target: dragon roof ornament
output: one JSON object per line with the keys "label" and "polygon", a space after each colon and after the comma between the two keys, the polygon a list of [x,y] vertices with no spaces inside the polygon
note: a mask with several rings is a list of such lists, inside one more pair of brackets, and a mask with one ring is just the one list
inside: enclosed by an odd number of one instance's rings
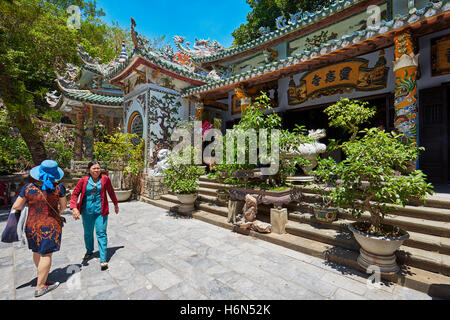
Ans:
{"label": "dragon roof ornament", "polygon": [[211,42],[210,38],[206,40],[202,39],[195,39],[195,44],[193,47],[193,49],[189,48],[190,44],[189,42],[186,42],[185,46],[183,46],[185,39],[185,37],[176,36],[173,38],[178,49],[180,51],[192,57],[200,58],[209,56],[217,54],[225,49],[220,43],[215,40]]}
{"label": "dragon roof ornament", "polygon": [[122,46],[122,51],[119,57],[107,64],[102,64],[101,58],[92,58],[86,51],[82,45],[78,45],[78,52],[79,56],[83,63],[86,68],[91,71],[96,72],[103,76],[107,75],[110,71],[120,63],[126,60],[127,55],[125,47],[125,43],[123,41]]}

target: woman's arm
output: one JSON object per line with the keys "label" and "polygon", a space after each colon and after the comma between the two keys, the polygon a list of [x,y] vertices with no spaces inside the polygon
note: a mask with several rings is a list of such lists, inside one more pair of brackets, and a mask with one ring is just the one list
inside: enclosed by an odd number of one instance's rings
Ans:
{"label": "woman's arm", "polygon": [[70,203],[70,210],[77,209],[77,204],[80,193],[81,194],[84,183],[83,182],[84,178],[82,178],[78,183],[72,193]]}
{"label": "woman's arm", "polygon": [[67,198],[65,197],[60,197],[59,200],[60,211],[60,215],[64,214],[63,213],[67,208]]}
{"label": "woman's arm", "polygon": [[114,191],[114,189],[112,186],[111,180],[107,177],[105,185],[107,191],[115,207],[115,213],[118,214],[119,212],[119,210],[118,201]]}
{"label": "woman's arm", "polygon": [[16,210],[17,211],[21,211],[24,207],[26,203],[26,199],[19,196],[16,200],[14,204],[13,205],[12,209]]}

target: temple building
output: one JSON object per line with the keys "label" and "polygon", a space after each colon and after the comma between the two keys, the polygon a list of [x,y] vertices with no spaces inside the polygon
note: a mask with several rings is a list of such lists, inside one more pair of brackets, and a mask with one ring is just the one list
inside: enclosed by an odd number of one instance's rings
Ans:
{"label": "temple building", "polygon": [[114,133],[123,124],[123,94],[120,88],[114,86],[104,79],[104,75],[110,67],[126,58],[124,45],[122,53],[113,63],[106,65],[100,65],[97,59],[93,59],[87,54],[82,46],[78,46],[78,53],[83,63],[82,69],[67,63],[66,73],[62,76],[58,75],[56,81],[61,94],[59,97],[56,91],[47,95],[47,101],[53,109],[62,113],[66,122],[75,123],[77,128],[75,134],[75,160],[78,161],[85,159],[93,159],[94,125],[101,124],[106,128],[108,133]]}
{"label": "temple building", "polygon": [[[297,124],[304,125],[309,129],[325,128],[329,138],[339,138],[340,132],[328,127],[328,120],[322,110],[344,97],[367,101],[379,111],[372,124],[403,133],[408,141],[426,148],[417,164],[434,184],[446,184],[450,181],[449,154],[449,122],[448,108],[450,96],[450,0],[435,1],[415,0],[338,0],[316,12],[300,12],[289,17],[278,17],[276,29],[260,28],[260,38],[240,46],[225,48],[215,41],[197,39],[191,48],[184,37],[174,37],[178,53],[167,50],[160,52],[152,51],[147,40],[136,32],[136,23],[132,19],[133,52],[109,65],[102,65],[92,59],[85,59],[85,69],[90,72],[78,86],[90,83],[90,89],[79,93],[62,81],[60,85],[63,98],[58,103],[60,110],[83,110],[83,106],[93,106],[95,110],[120,109],[125,131],[136,133],[145,139],[148,160],[157,144],[165,142],[174,119],[195,119],[222,124],[222,130],[230,128],[239,120],[246,107],[264,90],[270,94],[274,111],[282,116],[285,128],[292,128]],[[122,95],[106,86],[105,81],[113,88],[120,88]],[[94,81],[100,88],[93,88],[93,79],[101,79],[101,83]]]}

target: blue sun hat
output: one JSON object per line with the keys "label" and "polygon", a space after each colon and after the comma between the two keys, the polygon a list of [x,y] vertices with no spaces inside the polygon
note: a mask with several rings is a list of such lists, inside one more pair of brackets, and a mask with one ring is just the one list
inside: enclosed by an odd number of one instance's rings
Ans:
{"label": "blue sun hat", "polygon": [[58,181],[62,179],[64,175],[64,171],[60,168],[59,169],[58,163],[52,160],[46,160],[41,163],[41,165],[33,168],[30,172],[30,175],[33,179],[44,182],[43,183],[42,191],[49,190],[53,190],[54,188],[53,182]]}

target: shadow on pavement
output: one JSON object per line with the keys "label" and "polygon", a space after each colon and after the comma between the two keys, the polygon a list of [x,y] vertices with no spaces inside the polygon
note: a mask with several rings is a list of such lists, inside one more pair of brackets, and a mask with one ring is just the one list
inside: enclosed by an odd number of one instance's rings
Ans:
{"label": "shadow on pavement", "polygon": [[[107,248],[107,262],[111,261],[110,260],[118,250],[125,248],[124,246],[121,246],[117,247]],[[93,259],[95,258],[99,259],[100,257],[99,251],[97,251],[93,253],[93,254],[90,258],[82,261],[82,265],[84,266],[88,266],[89,264],[88,262]]]}
{"label": "shadow on pavement", "polygon": [[[51,272],[48,277],[48,282],[52,283],[56,282],[60,282],[62,284],[68,281],[69,278],[75,274],[79,272],[81,272],[82,266],[81,264],[75,264],[73,265],[69,265],[64,268],[59,268],[52,271]],[[34,279],[16,288],[18,291],[18,289],[22,289],[26,287],[36,287],[37,285],[37,278],[34,278]]]}

